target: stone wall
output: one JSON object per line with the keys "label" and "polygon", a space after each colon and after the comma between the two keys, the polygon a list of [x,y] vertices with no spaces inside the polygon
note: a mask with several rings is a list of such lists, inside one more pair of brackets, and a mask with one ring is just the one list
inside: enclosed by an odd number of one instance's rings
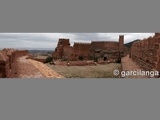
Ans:
{"label": "stone wall", "polygon": [[4,51],[0,51],[0,77],[4,78],[9,76],[10,67],[9,64],[9,57],[6,55],[5,55]]}
{"label": "stone wall", "polygon": [[54,53],[52,55],[54,59],[63,59],[61,58],[65,55],[63,55],[64,51],[64,47],[69,47],[70,46],[69,39],[60,38],[57,44],[57,46]]}
{"label": "stone wall", "polygon": [[66,60],[76,60],[76,57],[75,56],[73,47],[69,46],[65,46],[64,48],[63,59]]}
{"label": "stone wall", "polygon": [[28,52],[27,50],[22,50],[6,49],[2,49],[4,50],[0,51],[0,77],[3,78],[8,78],[12,77],[12,76],[15,72],[15,68],[13,67],[16,67],[16,62],[15,62],[18,57],[23,56],[29,53]]}
{"label": "stone wall", "polygon": [[57,45],[58,47],[61,46],[70,46],[69,39],[61,38],[60,38]]}
{"label": "stone wall", "polygon": [[96,53],[98,57],[101,57],[108,56],[108,58],[113,59],[118,59],[124,55],[124,36],[122,35],[119,36],[119,41],[91,41],[91,43],[87,43],[75,42],[73,46],[74,47],[70,46],[69,39],[59,39],[57,46],[54,52],[53,53],[53,59],[64,59],[75,60],[79,60],[79,57],[83,56],[83,59],[87,59],[85,60],[92,59],[94,56],[96,51],[99,51],[99,53]]}
{"label": "stone wall", "polygon": [[46,59],[47,58],[35,58],[32,54],[28,54],[26,59],[30,59],[40,62],[45,63]]}
{"label": "stone wall", "polygon": [[28,54],[28,50],[16,50],[15,52],[15,56],[16,58],[19,57],[23,56]]}
{"label": "stone wall", "polygon": [[130,57],[138,64],[142,67],[147,70],[153,70],[151,69],[159,70],[160,72],[160,33],[154,33],[156,34],[152,37],[147,38],[137,42],[133,43],[131,49],[130,53]]}
{"label": "stone wall", "polygon": [[82,56],[83,56],[84,59],[89,59],[90,51],[91,51],[90,46],[91,48],[91,43],[74,43],[73,47],[74,55],[77,59],[77,61],[79,57]]}

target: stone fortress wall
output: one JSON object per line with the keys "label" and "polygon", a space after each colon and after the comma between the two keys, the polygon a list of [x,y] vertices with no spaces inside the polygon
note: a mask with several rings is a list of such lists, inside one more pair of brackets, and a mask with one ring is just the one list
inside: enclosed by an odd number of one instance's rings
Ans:
{"label": "stone fortress wall", "polygon": [[147,38],[137,42],[133,43],[131,48],[130,55],[131,59],[135,61],[138,65],[142,67],[146,70],[156,70],[160,71],[160,33],[154,33],[156,34],[152,37]]}
{"label": "stone fortress wall", "polygon": [[107,57],[107,59],[118,59],[118,58],[123,56],[126,49],[125,50],[124,43],[124,36],[122,35],[119,36],[119,41],[91,41],[91,43],[87,43],[75,42],[73,46],[70,46],[69,39],[63,39],[65,38],[59,39],[56,49],[53,53],[53,59],[63,59],[74,60],[78,60],[79,56],[83,56],[84,59],[87,60],[91,59],[95,53],[100,57]]}
{"label": "stone fortress wall", "polygon": [[7,49],[6,48],[0,51],[0,78],[8,78],[12,77],[12,74],[16,74],[15,72],[16,66],[16,62],[17,58],[28,54],[28,50],[23,50]]}

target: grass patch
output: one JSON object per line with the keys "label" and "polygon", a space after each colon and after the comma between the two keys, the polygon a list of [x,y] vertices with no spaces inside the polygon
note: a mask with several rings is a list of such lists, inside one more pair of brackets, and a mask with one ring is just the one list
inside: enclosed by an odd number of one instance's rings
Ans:
{"label": "grass patch", "polygon": [[110,64],[101,65],[93,66],[70,66],[54,65],[46,64],[46,65],[60,74],[67,78],[116,78],[119,76],[114,76],[113,74],[113,70],[117,69],[120,70],[121,66],[121,64],[116,63],[112,63]]}

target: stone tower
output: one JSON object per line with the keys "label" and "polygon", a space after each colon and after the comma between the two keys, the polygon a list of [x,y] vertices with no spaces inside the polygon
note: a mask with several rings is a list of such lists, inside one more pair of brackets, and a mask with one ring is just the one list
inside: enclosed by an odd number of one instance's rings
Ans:
{"label": "stone tower", "polygon": [[55,53],[53,55],[54,58],[55,56],[59,59],[61,59],[63,56],[63,51],[64,47],[69,46],[70,46],[69,39],[60,38],[58,42],[57,46],[55,50]]}
{"label": "stone tower", "polygon": [[65,47],[63,46],[70,46],[69,39],[60,38],[58,43],[57,47],[61,46]]}
{"label": "stone tower", "polygon": [[120,52],[124,52],[124,35],[119,35],[119,50]]}

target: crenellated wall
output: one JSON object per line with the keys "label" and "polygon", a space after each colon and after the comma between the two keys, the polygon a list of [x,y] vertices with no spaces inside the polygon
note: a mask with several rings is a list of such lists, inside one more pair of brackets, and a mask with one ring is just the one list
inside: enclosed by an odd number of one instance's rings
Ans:
{"label": "crenellated wall", "polygon": [[119,42],[117,41],[92,41],[91,44],[92,48],[97,48],[106,49],[110,50],[108,49],[114,49],[118,50],[119,48]]}
{"label": "crenellated wall", "polygon": [[153,70],[151,69],[159,70],[160,72],[160,33],[154,33],[156,34],[152,37],[147,38],[137,42],[133,43],[131,48],[130,57],[138,64],[142,67],[147,70]]}
{"label": "crenellated wall", "polygon": [[[75,42],[72,48],[70,45],[69,40],[70,39],[59,39],[57,46],[54,52],[53,53],[53,59],[59,59],[66,58],[72,60],[79,60],[77,59],[81,56],[85,59],[87,60],[94,56],[94,52],[98,50],[101,51],[98,56],[101,57],[105,55],[106,57],[107,55],[109,59],[110,58],[118,59],[123,56],[124,50],[124,36],[122,35],[119,36],[119,41],[91,41],[91,43],[87,43]],[[105,50],[109,52],[109,54],[103,52]],[[121,54],[122,52],[122,56]]]}
{"label": "crenellated wall", "polygon": [[57,45],[58,47],[61,46],[70,46],[69,39],[61,38],[60,38]]}

